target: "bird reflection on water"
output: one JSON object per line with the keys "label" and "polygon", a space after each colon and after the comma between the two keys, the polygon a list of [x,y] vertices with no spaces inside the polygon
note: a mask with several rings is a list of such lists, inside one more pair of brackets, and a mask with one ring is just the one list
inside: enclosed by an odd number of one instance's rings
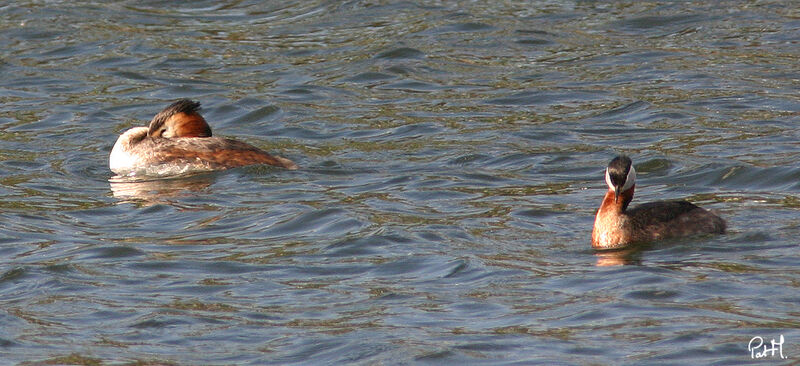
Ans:
{"label": "bird reflection on water", "polygon": [[214,174],[197,174],[167,178],[138,179],[134,178],[116,176],[109,179],[110,188],[113,196],[123,203],[143,203],[147,205],[162,204],[173,204],[173,199],[184,196],[191,196],[204,191],[215,181]]}

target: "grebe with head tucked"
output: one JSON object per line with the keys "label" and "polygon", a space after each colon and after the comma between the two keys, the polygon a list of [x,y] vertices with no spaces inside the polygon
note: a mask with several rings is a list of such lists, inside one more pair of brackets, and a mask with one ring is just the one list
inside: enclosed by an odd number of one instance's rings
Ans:
{"label": "grebe with head tucked", "polygon": [[597,213],[592,234],[592,247],[596,249],[613,249],[625,247],[630,244],[703,234],[723,234],[726,226],[724,219],[687,201],[660,201],[643,204],[628,210],[627,207],[634,195],[636,174],[631,159],[626,156],[618,156],[609,163],[604,177],[609,188]]}
{"label": "grebe with head tucked", "polygon": [[291,169],[297,169],[297,165],[288,159],[272,155],[249,144],[231,139],[216,137],[212,137],[211,128],[199,113],[200,102],[182,99],[165,108],[152,119],[148,127],[134,127],[123,133],[117,140],[110,154],[109,167],[117,175],[171,175],[191,172],[219,170],[255,164],[266,164]]}

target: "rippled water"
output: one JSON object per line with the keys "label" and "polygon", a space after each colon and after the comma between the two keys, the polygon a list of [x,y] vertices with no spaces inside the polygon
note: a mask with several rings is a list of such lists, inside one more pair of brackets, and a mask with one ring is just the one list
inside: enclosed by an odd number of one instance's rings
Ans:
{"label": "rippled water", "polygon": [[[747,343],[754,337],[785,339],[781,352],[758,364],[794,363],[800,356],[800,256],[798,250],[800,80],[800,13],[791,1],[669,2],[274,2],[86,2],[22,1],[0,6],[0,354],[3,364],[621,364],[743,364],[754,362]],[[109,182],[108,152],[122,130],[143,124],[171,101],[185,97],[199,100],[216,135],[236,137],[298,162],[300,171],[253,167],[188,177],[133,183]],[[628,253],[596,253],[588,246],[594,212],[604,192],[603,167],[618,151],[632,155],[639,173],[636,203],[663,198],[687,198],[720,213],[730,223],[727,235],[676,241]]]}

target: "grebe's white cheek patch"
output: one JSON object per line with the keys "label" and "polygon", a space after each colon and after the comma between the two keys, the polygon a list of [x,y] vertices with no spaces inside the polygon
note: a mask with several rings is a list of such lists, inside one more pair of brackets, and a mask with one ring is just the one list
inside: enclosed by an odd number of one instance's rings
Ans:
{"label": "grebe's white cheek patch", "polygon": [[632,164],[626,178],[626,181],[624,185],[621,190],[623,192],[627,191],[629,189],[634,186],[636,179],[636,173],[635,169]]}
{"label": "grebe's white cheek patch", "polygon": [[609,174],[608,168],[606,168],[605,173],[605,180],[610,190],[615,190],[614,184],[612,183],[611,178]]}

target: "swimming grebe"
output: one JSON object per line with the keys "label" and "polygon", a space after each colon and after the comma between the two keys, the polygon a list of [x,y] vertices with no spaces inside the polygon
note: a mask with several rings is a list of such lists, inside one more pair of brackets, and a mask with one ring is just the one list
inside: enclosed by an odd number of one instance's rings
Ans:
{"label": "swimming grebe", "polygon": [[211,128],[199,113],[200,103],[186,99],[182,99],[165,108],[152,119],[148,127],[134,127],[123,133],[115,143],[109,158],[109,168],[118,175],[171,175],[189,172],[219,170],[255,164],[266,164],[291,169],[297,169],[297,165],[288,159],[272,155],[249,144],[231,139],[212,137]]}
{"label": "swimming grebe", "polygon": [[660,201],[643,204],[629,210],[625,210],[633,198],[635,187],[636,172],[629,157],[625,156],[617,156],[608,165],[605,175],[605,180],[609,188],[597,213],[592,234],[592,247],[596,249],[612,249],[621,248],[633,243],[637,243],[702,234],[724,234],[726,225],[724,220],[716,215],[687,201]]}

